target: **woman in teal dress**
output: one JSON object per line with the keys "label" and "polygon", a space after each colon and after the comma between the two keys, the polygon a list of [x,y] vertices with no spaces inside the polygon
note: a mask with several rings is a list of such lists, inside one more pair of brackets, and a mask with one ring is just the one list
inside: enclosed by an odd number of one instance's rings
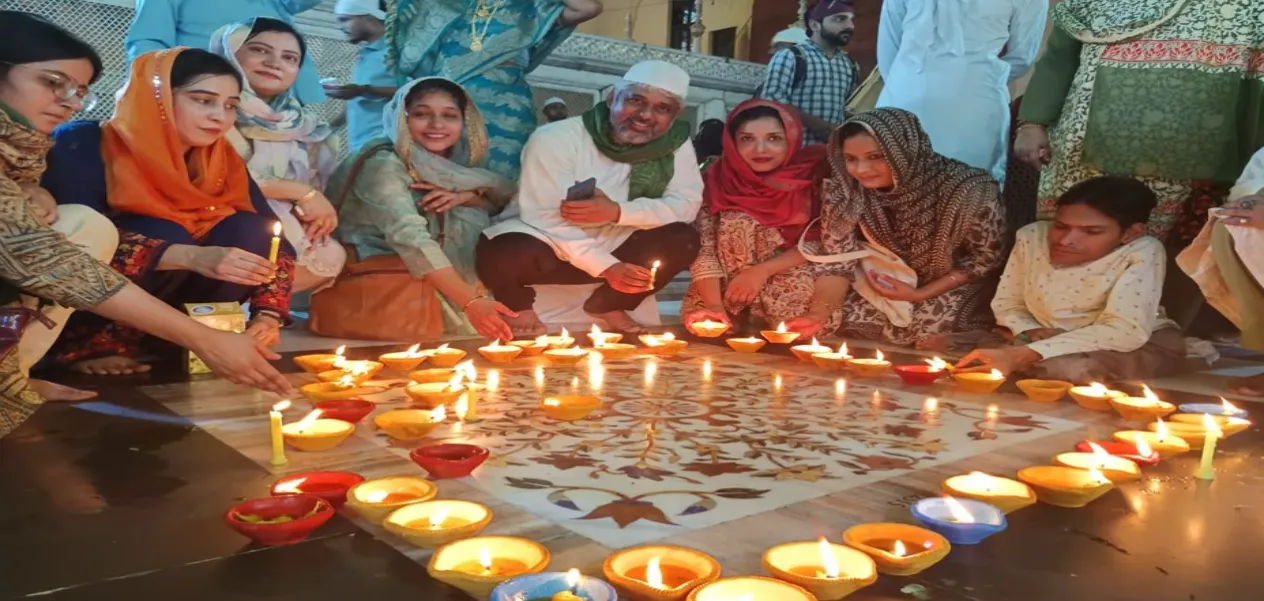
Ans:
{"label": "woman in teal dress", "polygon": [[488,168],[502,176],[517,181],[521,151],[537,123],[532,93],[526,78],[578,25],[599,15],[602,9],[601,0],[388,0],[387,45],[387,67],[401,82],[432,76],[447,78],[461,85],[484,114],[491,143]]}

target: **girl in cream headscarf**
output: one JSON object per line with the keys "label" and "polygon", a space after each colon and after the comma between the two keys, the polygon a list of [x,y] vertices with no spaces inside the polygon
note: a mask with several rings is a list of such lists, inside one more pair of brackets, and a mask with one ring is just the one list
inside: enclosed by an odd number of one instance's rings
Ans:
{"label": "girl in cream headscarf", "polygon": [[490,223],[491,215],[505,208],[514,191],[511,183],[483,167],[487,158],[488,140],[483,118],[462,87],[447,79],[423,78],[401,87],[383,113],[387,138],[369,143],[360,155],[348,158],[329,181],[328,195],[339,208],[338,238],[353,248],[359,260],[390,254],[398,255],[414,277],[427,279],[440,293],[444,307],[444,334],[468,334],[473,330],[489,338],[512,339],[512,333],[501,316],[514,314],[480,290],[474,270],[474,249],[479,235]]}

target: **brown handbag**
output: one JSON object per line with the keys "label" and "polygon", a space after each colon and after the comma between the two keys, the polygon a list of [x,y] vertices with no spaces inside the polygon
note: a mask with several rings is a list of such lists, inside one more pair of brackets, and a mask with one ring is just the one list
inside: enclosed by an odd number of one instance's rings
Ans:
{"label": "brown handbag", "polygon": [[[354,248],[347,247],[348,263],[332,286],[313,295],[311,302],[309,329],[320,336],[355,339],[409,342],[435,341],[443,335],[443,316],[439,291],[427,281],[413,276],[398,255],[382,255],[359,261]],[[388,143],[362,153],[350,170],[345,185],[338,198],[344,201],[366,160],[380,150],[392,148]],[[443,218],[439,216],[439,243],[443,245]]]}

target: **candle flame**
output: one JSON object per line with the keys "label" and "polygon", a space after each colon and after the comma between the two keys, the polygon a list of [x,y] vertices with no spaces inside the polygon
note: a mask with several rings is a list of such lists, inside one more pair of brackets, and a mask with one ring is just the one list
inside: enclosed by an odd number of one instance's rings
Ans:
{"label": "candle flame", "polygon": [[877,350],[875,354],[875,357],[877,361],[883,361],[886,359],[885,358],[881,350]]}
{"label": "candle flame", "polygon": [[671,332],[665,332],[661,337],[661,341],[674,341],[676,336]]}
{"label": "candle flame", "polygon": [[849,355],[847,344],[844,342],[840,344],[838,352],[839,356],[848,357]]}
{"label": "candle flame", "polygon": [[907,555],[907,550],[903,542],[904,541],[896,540],[894,546],[893,550],[893,554],[897,557],[903,557]]}
{"label": "candle flame", "polygon": [[589,336],[593,343],[594,347],[601,347],[606,346],[609,336],[603,332],[595,323],[591,328]]}
{"label": "candle flame", "polygon": [[1203,414],[1202,424],[1206,430],[1206,436],[1220,438],[1223,434],[1223,433],[1215,419],[1209,414]]}
{"label": "candle flame", "polygon": [[1091,451],[1100,464],[1104,465],[1107,459],[1110,455],[1099,445],[1093,442],[1088,442],[1088,446],[1090,447]]}
{"label": "candle flame", "polygon": [[280,493],[298,493],[302,484],[308,479],[304,477],[303,478],[299,478],[283,483],[275,488],[275,492]]}
{"label": "candle flame", "polygon": [[303,418],[303,419],[296,423],[295,427],[298,432],[303,432],[312,425],[315,421],[319,419],[323,412],[324,411],[318,409],[313,411]]}
{"label": "candle flame", "polygon": [[811,342],[811,346],[816,347],[817,347],[821,346],[817,338],[813,337]]}
{"label": "candle flame", "polygon": [[407,348],[406,354],[411,355],[418,355],[421,344],[419,343],[412,345],[408,350]]}
{"label": "candle flame", "polygon": [[1157,396],[1148,386],[1143,384],[1142,389],[1144,398],[1148,400],[1152,404],[1158,405],[1161,401]]}
{"label": "candle flame", "polygon": [[430,419],[432,423],[440,423],[446,420],[447,414],[445,406],[441,405],[432,411],[430,415]]}
{"label": "candle flame", "polygon": [[948,365],[941,357],[935,357],[924,361],[930,366],[929,371],[934,372],[940,372],[947,369]]}
{"label": "candle flame", "polygon": [[1102,485],[1110,482],[1104,475],[1101,471],[1096,468],[1092,468],[1089,470],[1089,474],[1090,480],[1095,484]]}
{"label": "candle flame", "polygon": [[365,500],[371,504],[377,504],[383,502],[389,494],[387,490],[374,490],[365,495]]}
{"label": "candle flame", "polygon": [[548,335],[543,335],[536,338],[535,341],[536,346],[544,345],[548,345]]}
{"label": "candle flame", "polygon": [[349,364],[349,371],[351,376],[364,376],[370,373],[371,369],[369,361],[357,361]]}
{"label": "candle flame", "polygon": [[567,587],[573,589],[579,585],[581,577],[579,570],[571,568],[567,573],[566,579]]}
{"label": "candle flame", "polygon": [[956,499],[945,495],[944,499],[951,515],[958,523],[975,523],[976,521],[973,515]]}
{"label": "candle flame", "polygon": [[822,562],[823,570],[827,578],[832,579],[837,579],[840,575],[840,567],[834,552],[833,547],[826,538],[822,537],[819,540],[819,546]]}
{"label": "candle flame", "polygon": [[561,327],[561,332],[559,337],[564,340],[570,338],[570,335],[568,331],[565,327]]}
{"label": "candle flame", "polygon": [[438,529],[446,519],[448,515],[448,510],[440,508],[429,516],[429,524],[431,529]]}
{"label": "candle flame", "polygon": [[355,386],[354,376],[350,374],[345,374],[337,381],[337,385],[341,388],[351,388]]}
{"label": "candle flame", "polygon": [[551,397],[544,400],[544,405],[551,407],[561,407],[561,401],[556,398]]}
{"label": "candle flame", "polygon": [[[464,376],[464,378],[472,383],[477,382],[477,371],[472,360],[468,360],[459,364],[454,368],[456,372]],[[499,347],[499,340],[497,345]]]}
{"label": "candle flame", "polygon": [[933,412],[937,411],[938,407],[938,399],[931,397],[925,399],[923,406],[923,412]]}
{"label": "candle flame", "polygon": [[492,560],[490,552],[485,546],[484,548],[480,549],[478,556],[479,562],[485,571],[490,571],[492,567]]}
{"label": "candle flame", "polygon": [[785,322],[781,322],[778,326],[776,330],[777,333],[787,333],[787,328]]}
{"label": "candle flame", "polygon": [[501,345],[501,339],[497,338],[493,343],[491,346],[494,348],[502,346]]}
{"label": "candle flame", "polygon": [[1160,417],[1157,421],[1155,432],[1157,440],[1161,443],[1165,442],[1168,435],[1168,429],[1166,425]]}
{"label": "candle flame", "polygon": [[661,266],[661,261],[657,260],[655,260],[652,265],[652,269],[656,270],[660,268]]}
{"label": "candle flame", "polygon": [[291,406],[291,402],[288,400],[282,400],[272,406],[271,410],[275,412],[279,412],[283,411],[287,409]]}
{"label": "candle flame", "polygon": [[1222,402],[1222,413],[1229,414],[1236,413],[1240,410],[1234,405],[1221,396],[1220,399]]}
{"label": "candle flame", "polygon": [[275,221],[273,225],[272,230],[274,237],[280,237],[282,230],[282,225],[279,221]]}
{"label": "candle flame", "polygon": [[465,417],[469,410],[469,405],[468,394],[461,396],[454,405],[454,411],[458,420],[464,421]]}
{"label": "candle flame", "polygon": [[1137,454],[1142,457],[1151,457],[1153,454],[1153,450],[1143,436],[1135,436],[1134,443],[1137,450]]}
{"label": "candle flame", "polygon": [[465,379],[465,374],[461,372],[456,372],[448,382],[447,386],[447,390],[454,391],[463,387],[463,383]]}
{"label": "candle flame", "polygon": [[660,558],[654,557],[648,562],[646,573],[646,581],[652,588],[659,589],[665,589],[660,565]]}
{"label": "candle flame", "polygon": [[1104,396],[1108,393],[1109,389],[1101,383],[1097,382],[1092,382],[1089,387],[1092,394],[1096,396]]}
{"label": "candle flame", "polygon": [[976,471],[970,473],[965,480],[966,485],[973,489],[981,489],[986,493],[991,493],[994,477],[985,473]]}
{"label": "candle flame", "polygon": [[341,345],[336,349],[335,354],[338,357],[343,357],[345,353],[346,345]]}
{"label": "candle flame", "polygon": [[996,369],[992,369],[989,376],[993,379],[1000,380],[1005,378],[1003,373]]}

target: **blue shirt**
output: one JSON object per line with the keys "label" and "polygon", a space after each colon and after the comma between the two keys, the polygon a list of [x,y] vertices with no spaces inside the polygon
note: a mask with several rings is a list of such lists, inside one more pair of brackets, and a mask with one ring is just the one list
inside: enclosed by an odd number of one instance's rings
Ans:
{"label": "blue shirt", "polygon": [[[374,139],[385,136],[383,112],[390,99],[375,95],[364,95],[348,101],[346,108],[346,117],[351,150],[357,152]],[[395,87],[397,83],[396,78],[389,73],[385,64],[386,46],[385,37],[371,42],[362,44],[359,49],[359,58],[353,71],[351,83],[361,85],[377,87]]]}
{"label": "blue shirt", "polygon": [[[268,17],[294,24],[294,15],[313,8],[320,4],[320,0],[137,0],[135,14],[126,38],[126,47],[129,60],[147,52],[181,46],[208,49],[213,34],[223,26],[257,17]],[[326,96],[319,82],[320,78],[309,52],[302,66],[296,88],[299,99],[303,104],[316,104],[326,101]]]}

